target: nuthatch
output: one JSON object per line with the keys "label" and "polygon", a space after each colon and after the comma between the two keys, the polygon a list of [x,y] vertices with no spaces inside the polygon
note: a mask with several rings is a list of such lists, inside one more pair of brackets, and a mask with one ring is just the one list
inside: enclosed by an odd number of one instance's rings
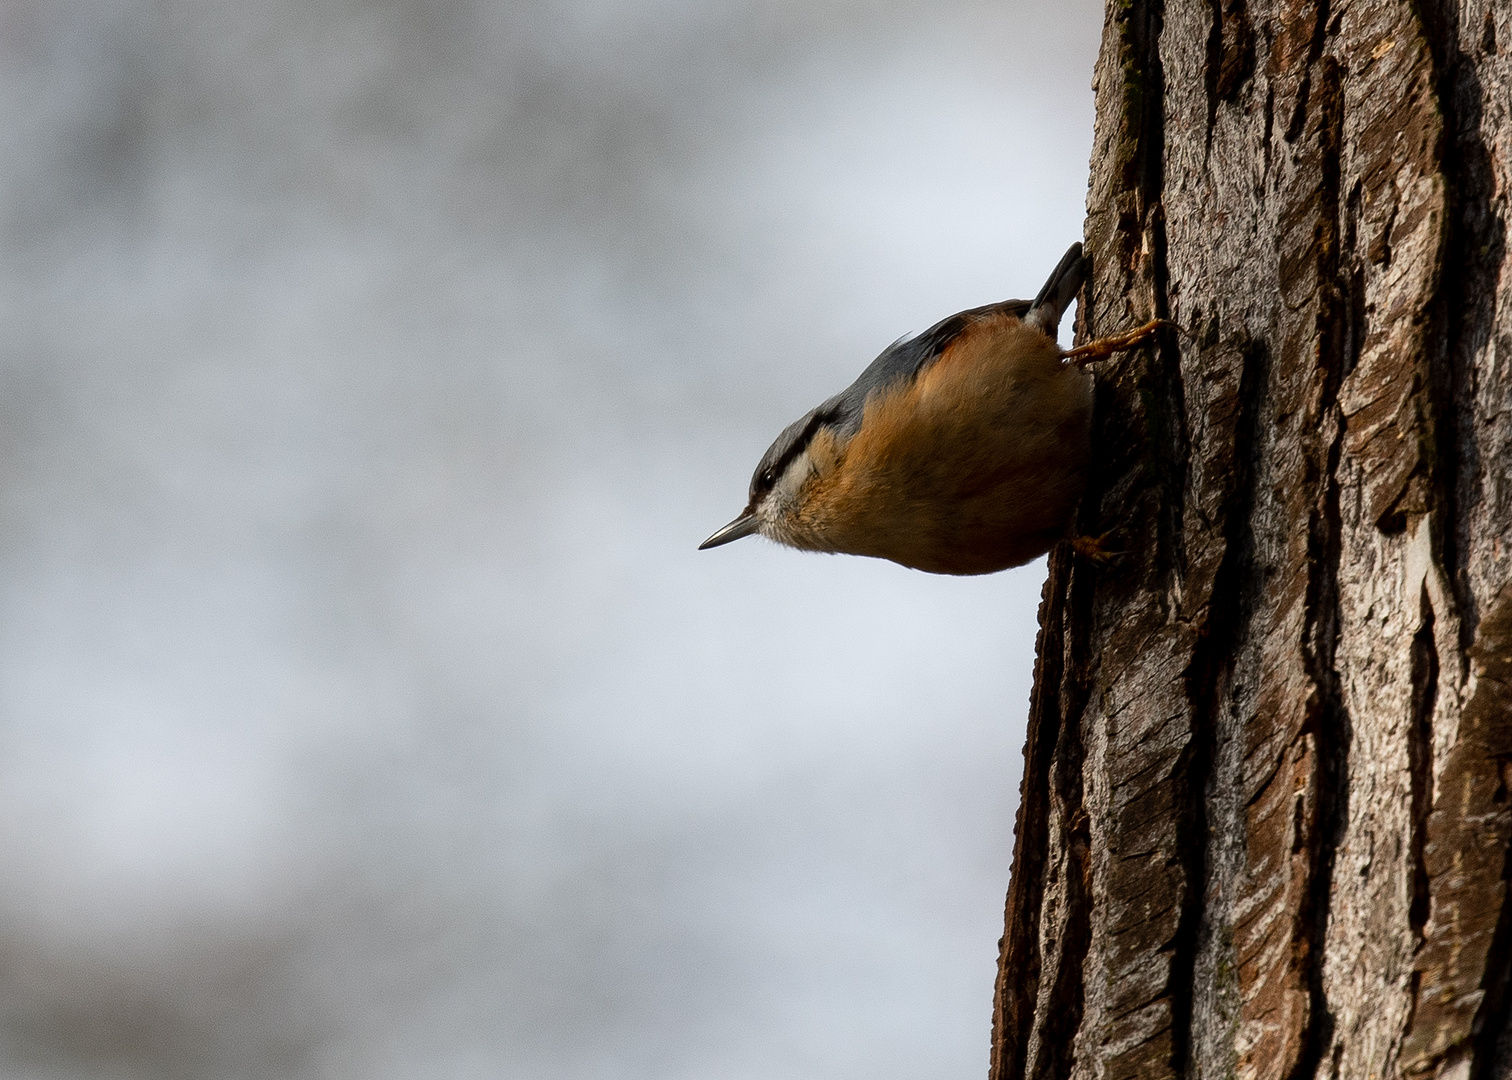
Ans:
{"label": "nuthatch", "polygon": [[1080,243],[1071,246],[1033,301],[1011,300],[963,311],[881,352],[852,385],[789,426],[768,449],[753,475],[746,509],[699,547],[712,548],[755,533],[796,548],[879,557],[928,572],[961,575],[988,573],[1020,565],[1042,554],[1066,533],[1083,488],[1090,450],[1093,381],[1082,365],[1146,341],[1162,324],[1159,320],[1126,334],[1063,352],[1054,340],[1061,316],[1081,287],[1088,271]]}

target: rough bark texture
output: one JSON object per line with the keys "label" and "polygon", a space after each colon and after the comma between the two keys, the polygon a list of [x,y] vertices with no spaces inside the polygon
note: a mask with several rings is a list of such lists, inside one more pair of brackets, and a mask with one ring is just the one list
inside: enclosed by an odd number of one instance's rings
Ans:
{"label": "rough bark texture", "polygon": [[1266,1080],[1443,1076],[1479,1080],[1512,1078],[1512,904],[1507,903],[1512,817],[1512,277],[1504,272],[1512,167],[1512,3],[1502,0],[1111,0],[1096,74],[1097,122],[1086,236],[1095,271],[1079,317],[1083,339],[1169,316],[1186,331],[1099,370],[1097,472],[1083,502],[1080,530],[1127,554],[1108,567],[1053,553],[1046,590],[994,1025],[992,1077],[1227,1078]]}

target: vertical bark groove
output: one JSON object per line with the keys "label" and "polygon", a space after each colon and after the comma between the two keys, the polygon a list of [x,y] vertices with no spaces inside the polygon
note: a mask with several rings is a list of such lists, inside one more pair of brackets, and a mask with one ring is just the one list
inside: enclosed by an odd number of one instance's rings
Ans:
{"label": "vertical bark groove", "polygon": [[1437,702],[1439,665],[1435,636],[1435,617],[1426,583],[1420,591],[1420,611],[1421,625],[1413,641],[1411,673],[1412,685],[1412,725],[1409,733],[1408,758],[1411,775],[1412,817],[1411,853],[1412,863],[1412,897],[1409,916],[1413,931],[1420,941],[1430,913],[1431,901],[1428,871],[1424,856],[1428,820],[1433,800],[1432,754],[1433,740],[1433,713]]}
{"label": "vertical bark groove", "polygon": [[[1482,988],[1485,995],[1472,1026],[1472,1064],[1468,1080],[1500,1080],[1512,1074],[1512,905],[1504,901],[1490,947]],[[1512,847],[1508,847],[1503,863],[1502,883],[1504,895],[1512,889]]]}
{"label": "vertical bark groove", "polygon": [[991,1069],[993,1076],[1023,1077],[1029,1036],[1033,1022],[1041,968],[1039,931],[1048,843],[1046,813],[1053,753],[1060,735],[1060,683],[1062,679],[1065,587],[1071,564],[1065,551],[1052,555],[1041,604],[1035,676],[1031,700],[1013,862],[1015,869],[1006,903],[1004,936],[1000,943],[1000,961],[995,993]]}
{"label": "vertical bark groove", "polygon": [[[1512,982],[1512,905],[1504,901],[1490,947],[1482,987],[1485,997],[1472,1025],[1472,1066],[1468,1080],[1501,1080],[1512,1073]],[[1504,893],[1512,888],[1512,847],[1504,857],[1502,881]]]}
{"label": "vertical bark groove", "polygon": [[1320,419],[1321,445],[1311,446],[1307,468],[1321,488],[1321,499],[1309,517],[1304,662],[1318,698],[1307,725],[1314,735],[1313,819],[1305,828],[1309,880],[1297,913],[1297,948],[1307,975],[1308,1011],[1299,1054],[1288,1080],[1304,1080],[1315,1075],[1332,1039],[1334,1023],[1318,957],[1324,954],[1331,905],[1334,865],[1348,811],[1347,785],[1350,724],[1335,660],[1339,629],[1339,568],[1342,555],[1339,470],[1342,433],[1337,413],[1339,386],[1345,367],[1348,309],[1340,280],[1341,208],[1341,152],[1344,102],[1339,64],[1323,52],[1329,9],[1323,0],[1308,58],[1317,61],[1316,140],[1320,181],[1315,239],[1318,309],[1316,328],[1321,397],[1314,409]]}
{"label": "vertical bark groove", "polygon": [[[1439,543],[1460,616],[1460,649],[1468,651],[1474,640],[1479,607],[1466,573],[1471,536],[1459,507],[1472,496],[1462,487],[1477,467],[1475,443],[1462,438],[1462,421],[1474,413],[1472,380],[1475,354],[1486,347],[1489,333],[1495,325],[1496,285],[1505,257],[1505,222],[1492,207],[1497,178],[1481,128],[1484,92],[1478,68],[1461,52],[1459,4],[1445,0],[1417,0],[1416,6],[1433,60],[1437,98],[1446,120],[1441,156],[1449,194],[1444,267],[1432,312],[1432,381],[1433,418],[1441,433],[1435,444],[1439,450],[1434,477],[1442,510]],[[1480,43],[1483,52],[1496,53],[1495,21],[1488,5]]]}
{"label": "vertical bark groove", "polygon": [[1476,646],[1471,651],[1471,662],[1479,669],[1480,683],[1466,711],[1473,719],[1485,714],[1500,731],[1478,741],[1476,751],[1491,753],[1494,776],[1489,778],[1491,807],[1498,810],[1502,824],[1499,867],[1499,911],[1489,943],[1480,988],[1483,995],[1471,1024],[1471,1067],[1468,1080],[1501,1080],[1512,1075],[1512,901],[1512,795],[1508,789],[1512,773],[1512,585],[1508,585],[1487,607]]}
{"label": "vertical bark groove", "polygon": [[[1086,751],[1081,730],[1087,692],[1087,679],[1072,679],[1062,694],[1062,715],[1054,760],[1051,786],[1061,825],[1060,845],[1066,853],[1061,898],[1063,912],[1056,977],[1048,995],[1037,1052],[1025,1075],[1036,1080],[1069,1080],[1074,1062],[1072,1046],[1083,1015],[1084,961],[1090,944],[1092,907],[1089,827],[1083,800],[1082,770]],[[1086,625],[1092,590],[1085,574],[1073,569],[1070,584],[1068,666],[1073,671],[1086,671],[1089,661]]]}
{"label": "vertical bark groove", "polygon": [[1251,586],[1253,549],[1247,526],[1255,498],[1252,457],[1260,443],[1261,406],[1268,370],[1265,351],[1257,342],[1245,341],[1236,344],[1242,358],[1234,433],[1233,490],[1218,511],[1223,524],[1224,552],[1213,581],[1210,617],[1200,636],[1184,678],[1195,734],[1183,757],[1177,784],[1186,815],[1178,831],[1178,845],[1184,859],[1187,885],[1175,942],[1169,991],[1173,1000],[1173,1066],[1177,1076],[1191,1076],[1194,1040],[1194,988],[1208,889],[1208,807],[1216,738],[1233,675],[1233,655],[1243,627],[1249,624],[1255,600]]}

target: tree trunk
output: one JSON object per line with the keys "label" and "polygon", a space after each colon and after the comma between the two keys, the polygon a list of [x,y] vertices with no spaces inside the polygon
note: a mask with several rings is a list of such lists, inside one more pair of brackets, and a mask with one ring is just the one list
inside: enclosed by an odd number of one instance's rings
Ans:
{"label": "tree trunk", "polygon": [[1111,0],[1095,78],[1097,121],[1086,239],[1095,268],[1078,321],[1083,340],[1167,316],[1183,328],[1154,347],[1100,365],[1096,462],[1078,528],[1125,555],[1102,566],[1056,550],[1046,587],[994,1023],[992,1078],[1512,1078],[1512,904],[1507,904],[1512,770],[1512,274],[1502,273],[1512,169],[1512,5],[1503,0]]}

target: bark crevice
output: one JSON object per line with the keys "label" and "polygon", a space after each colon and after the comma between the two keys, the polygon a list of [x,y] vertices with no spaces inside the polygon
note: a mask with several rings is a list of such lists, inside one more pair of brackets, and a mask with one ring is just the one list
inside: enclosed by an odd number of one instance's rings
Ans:
{"label": "bark crevice", "polygon": [[1512,846],[1508,846],[1504,856],[1502,873],[1503,901],[1500,914],[1488,952],[1482,987],[1485,996],[1472,1024],[1472,1054],[1469,1080],[1498,1080],[1512,1073],[1512,904],[1506,901],[1512,893]]}
{"label": "bark crevice", "polygon": [[1480,988],[1484,995],[1471,1024],[1471,1066],[1469,1080],[1502,1080],[1512,1073],[1512,823],[1508,823],[1508,780],[1512,773],[1512,584],[1507,584],[1488,605],[1473,656],[1480,671],[1480,684],[1467,712],[1494,715],[1493,731],[1484,749],[1493,753],[1498,778],[1491,802],[1499,808],[1504,839],[1500,872],[1500,908],[1487,953]]}
{"label": "bark crevice", "polygon": [[1413,639],[1411,661],[1412,698],[1408,750],[1412,802],[1410,852],[1412,871],[1412,896],[1409,908],[1409,920],[1414,934],[1421,945],[1431,906],[1430,883],[1425,854],[1429,816],[1433,805],[1433,716],[1438,697],[1439,661],[1435,635],[1435,615],[1426,582],[1420,589],[1420,626]]}
{"label": "bark crevice", "polygon": [[1250,519],[1255,503],[1255,456],[1261,444],[1261,429],[1269,363],[1264,344],[1245,339],[1235,343],[1241,362],[1235,426],[1233,486],[1220,510],[1224,549],[1192,660],[1183,678],[1192,718],[1193,736],[1184,754],[1176,788],[1186,812],[1178,831],[1178,848],[1182,853],[1187,884],[1174,949],[1170,987],[1173,1006],[1173,1066],[1177,1076],[1189,1076],[1192,1071],[1195,972],[1207,910],[1209,828],[1207,808],[1217,733],[1222,722],[1233,674],[1235,648],[1251,618],[1254,603],[1253,542]]}
{"label": "bark crevice", "polygon": [[1060,688],[1064,667],[1064,632],[1066,585],[1071,566],[1069,554],[1062,548],[1052,553],[1041,604],[1036,666],[1029,713],[1025,760],[1015,832],[1014,870],[1006,903],[1004,936],[1000,943],[1000,962],[995,997],[991,1071],[994,1076],[1023,1077],[1042,964],[1039,935],[1049,840],[1047,813],[1053,756],[1060,734]]}
{"label": "bark crevice", "polygon": [[[1336,856],[1348,819],[1350,720],[1335,659],[1340,630],[1340,565],[1343,551],[1339,472],[1344,426],[1338,410],[1338,394],[1345,364],[1347,325],[1340,271],[1341,211],[1341,155],[1344,118],[1341,67],[1332,56],[1322,55],[1316,66],[1318,76],[1316,132],[1319,176],[1319,215],[1315,240],[1317,256],[1317,358],[1321,380],[1315,411],[1319,421],[1319,442],[1309,451],[1310,482],[1321,495],[1309,516],[1304,661],[1315,695],[1306,730],[1314,739],[1311,817],[1299,831],[1307,854],[1307,884],[1297,912],[1297,948],[1302,956],[1309,1004],[1299,1053],[1288,1080],[1307,1080],[1315,1075],[1333,1039],[1334,1021],[1324,984],[1322,958],[1326,946]],[[1321,54],[1328,11],[1326,1],[1320,8],[1312,50]]]}
{"label": "bark crevice", "polygon": [[[1437,515],[1434,540],[1454,595],[1462,655],[1473,646],[1479,617],[1478,604],[1467,573],[1472,540],[1463,508],[1475,498],[1469,487],[1481,466],[1478,443],[1466,436],[1475,424],[1475,357],[1485,349],[1496,320],[1496,292],[1506,253],[1505,224],[1493,205],[1497,188],[1496,172],[1482,129],[1484,91],[1478,64],[1460,49],[1460,5],[1454,0],[1415,0],[1414,8],[1424,32],[1434,70],[1434,90],[1445,121],[1438,155],[1446,182],[1446,238],[1439,288],[1429,312],[1429,401],[1436,434],[1431,469]],[[1487,7],[1482,36],[1483,51],[1495,54],[1493,8]],[[1491,27],[1491,50],[1484,50],[1484,26]]]}
{"label": "bark crevice", "polygon": [[1091,940],[1092,882],[1090,821],[1083,803],[1083,768],[1086,750],[1081,726],[1095,664],[1088,640],[1095,570],[1073,566],[1069,586],[1067,652],[1067,668],[1073,675],[1062,693],[1062,713],[1051,778],[1051,790],[1061,824],[1060,848],[1067,856],[1062,878],[1061,901],[1064,911],[1055,981],[1041,1010],[1042,1024],[1039,1051],[1025,1075],[1035,1080],[1067,1080],[1072,1074],[1076,1036],[1081,1024],[1084,1004],[1084,963]]}

